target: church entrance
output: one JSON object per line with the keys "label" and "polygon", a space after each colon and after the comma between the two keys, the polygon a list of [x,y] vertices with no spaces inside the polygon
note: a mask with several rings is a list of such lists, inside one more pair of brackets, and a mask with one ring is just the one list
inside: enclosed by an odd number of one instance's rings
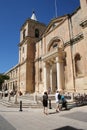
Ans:
{"label": "church entrance", "polygon": [[47,70],[47,76],[46,74],[47,80],[46,79],[47,84],[46,82],[47,86],[47,89],[48,93],[52,93],[56,92],[57,88],[57,73],[56,64],[53,64],[49,65],[48,63]]}
{"label": "church entrance", "polygon": [[45,58],[46,61],[44,61],[44,92],[46,89],[49,93],[53,93],[57,91],[55,90],[59,90],[59,91],[63,89],[64,87],[64,67],[63,60],[61,60],[61,56],[54,57],[50,56],[52,57],[48,57],[50,58],[46,60]]}
{"label": "church entrance", "polygon": [[47,53],[45,55],[44,54],[42,58],[44,65],[44,71],[43,69],[44,77],[44,91],[47,90],[49,92],[53,93],[57,90],[62,90],[64,87],[64,63],[65,53],[63,49],[63,44],[62,40],[58,39],[60,38],[54,37],[49,43],[47,47]]}

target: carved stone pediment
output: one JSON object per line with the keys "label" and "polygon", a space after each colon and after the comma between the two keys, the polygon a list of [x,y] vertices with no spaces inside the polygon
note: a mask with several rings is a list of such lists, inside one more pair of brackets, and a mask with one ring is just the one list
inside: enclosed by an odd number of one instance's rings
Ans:
{"label": "carved stone pediment", "polygon": [[45,32],[45,34],[49,33],[57,27],[59,26],[66,20],[67,16],[67,15],[62,17],[56,18],[52,20],[51,21],[48,26]]}

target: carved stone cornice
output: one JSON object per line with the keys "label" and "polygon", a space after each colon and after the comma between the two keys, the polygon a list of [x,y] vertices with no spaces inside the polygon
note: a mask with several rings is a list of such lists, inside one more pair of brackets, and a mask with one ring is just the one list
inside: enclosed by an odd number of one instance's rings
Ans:
{"label": "carved stone cornice", "polygon": [[35,59],[34,62],[41,61],[41,57],[39,57]]}
{"label": "carved stone cornice", "polygon": [[[26,36],[25,39],[22,40],[18,45],[18,46],[22,46],[25,42],[26,45],[27,41],[31,40],[29,41],[31,41],[32,38],[32,41],[36,42],[39,41],[40,38],[36,38],[31,36]],[[30,42],[30,43],[31,43],[32,42]]]}
{"label": "carved stone cornice", "polygon": [[61,49],[56,48],[54,51],[49,52],[42,56],[42,61],[46,62],[50,65],[54,64],[55,62],[56,64],[56,57],[58,57],[58,62],[63,62],[63,60],[65,57],[65,52]]}
{"label": "carved stone cornice", "polygon": [[83,34],[81,33],[79,34],[74,37],[69,41],[67,41],[64,45],[64,47],[75,44],[84,38]]}
{"label": "carved stone cornice", "polygon": [[27,59],[23,60],[25,61],[19,63],[20,66],[26,63]]}
{"label": "carved stone cornice", "polygon": [[18,46],[22,46],[29,38],[29,36],[26,36],[24,40],[21,41],[18,45]]}
{"label": "carved stone cornice", "polygon": [[83,28],[87,27],[87,18],[83,20],[82,20],[80,24],[81,27]]}

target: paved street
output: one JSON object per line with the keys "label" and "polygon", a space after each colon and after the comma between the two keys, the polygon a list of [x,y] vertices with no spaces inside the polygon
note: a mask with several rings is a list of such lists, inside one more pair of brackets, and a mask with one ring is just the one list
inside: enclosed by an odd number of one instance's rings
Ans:
{"label": "paved street", "polygon": [[8,108],[4,106],[0,105],[0,130],[87,130],[87,106],[80,107],[76,107],[66,111],[61,111],[60,113],[56,113],[54,107],[53,109],[49,109],[49,113],[48,115],[44,115],[43,113],[43,109],[35,109],[27,108],[23,108],[23,111],[18,111],[21,109],[17,108]]}

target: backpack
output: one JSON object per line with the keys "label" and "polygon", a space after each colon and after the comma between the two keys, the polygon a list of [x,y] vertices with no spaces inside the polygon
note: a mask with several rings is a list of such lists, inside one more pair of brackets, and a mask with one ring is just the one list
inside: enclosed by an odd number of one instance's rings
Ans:
{"label": "backpack", "polygon": [[61,99],[61,95],[59,93],[58,95],[58,99],[60,100]]}

